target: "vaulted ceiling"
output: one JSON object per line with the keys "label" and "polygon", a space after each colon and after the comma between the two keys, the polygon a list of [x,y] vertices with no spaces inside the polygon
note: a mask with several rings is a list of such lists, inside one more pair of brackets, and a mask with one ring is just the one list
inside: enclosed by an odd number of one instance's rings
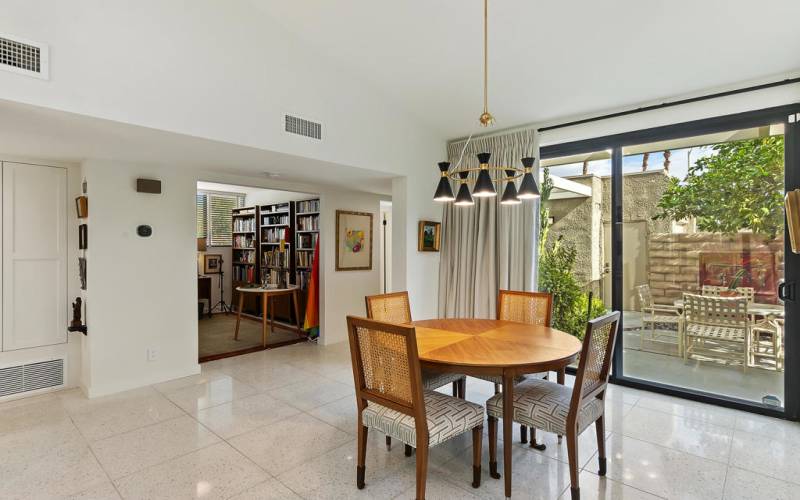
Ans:
{"label": "vaulted ceiling", "polygon": [[[800,6],[798,0],[605,0],[539,1],[529,0],[489,0],[490,106],[500,128],[603,110],[757,80],[783,78],[800,70],[800,32],[797,28]],[[328,1],[249,0],[311,47],[379,89],[445,137],[461,137],[473,131],[482,105],[482,0]]]}

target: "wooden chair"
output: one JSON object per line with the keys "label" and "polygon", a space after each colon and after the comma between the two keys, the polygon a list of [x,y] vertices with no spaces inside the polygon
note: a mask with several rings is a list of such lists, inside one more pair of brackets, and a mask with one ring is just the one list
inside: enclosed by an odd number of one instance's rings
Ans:
{"label": "wooden chair", "polygon": [[[645,331],[649,331],[649,341],[673,344],[677,346],[678,356],[682,356],[683,352],[681,329],[682,323],[682,317],[678,308],[674,306],[657,304],[654,303],[649,284],[644,284],[636,287],[637,294],[640,302],[640,310],[642,314],[643,329],[640,336],[640,349],[644,350]],[[664,331],[656,327],[661,325],[665,325],[674,326],[675,330]]]}
{"label": "wooden chair", "polygon": [[429,448],[471,430],[473,439],[473,488],[479,487],[481,475],[481,452],[484,408],[480,405],[434,391],[423,390],[421,372],[414,327],[376,321],[348,316],[347,322],[358,409],[358,426],[357,487],[362,490],[365,485],[365,459],[368,428],[373,428],[416,448],[416,499],[425,499],[428,452]]}
{"label": "wooden chair", "polygon": [[[367,318],[379,321],[398,324],[406,324],[412,321],[408,291],[403,291],[365,297]],[[456,397],[465,398],[466,384],[466,378],[463,374],[436,372],[428,370],[422,370],[423,389],[434,390],[452,383],[452,394]],[[391,437],[387,436],[386,441],[387,448],[391,446]],[[411,447],[406,446],[406,455],[411,455]]]}
{"label": "wooden chair", "polygon": [[694,356],[698,359],[733,364],[741,363],[745,372],[748,364],[750,328],[750,319],[748,313],[748,302],[746,297],[736,297],[732,298],[707,295],[684,294],[684,357],[685,361]]}
{"label": "wooden chair", "polygon": [[[571,483],[571,496],[573,500],[580,499],[577,436],[594,422],[598,445],[599,475],[604,476],[606,471],[604,412],[604,397],[610,370],[611,360],[617,334],[620,312],[613,312],[588,322],[575,380],[574,388],[539,379],[529,379],[515,386],[513,398],[514,410],[514,421],[541,430],[566,435]],[[490,465],[494,477],[500,477],[496,474],[497,464],[497,419],[503,416],[503,397],[499,393],[486,402],[489,425],[489,443]]]}
{"label": "wooden chair", "polygon": [[[504,290],[500,290],[498,294],[496,316],[498,320],[511,321],[534,325],[540,325],[550,327],[552,323],[552,317],[553,299],[551,294],[542,292],[528,292]],[[496,375],[478,375],[475,377],[495,384],[495,394],[499,393],[502,385],[502,376]],[[522,375],[516,378],[516,384],[532,377],[548,379],[548,373]],[[536,443],[535,430],[531,430],[530,447],[543,450],[545,446]],[[527,426],[520,425],[520,439],[523,444],[527,442]],[[558,374],[559,383],[563,383],[564,372]]]}

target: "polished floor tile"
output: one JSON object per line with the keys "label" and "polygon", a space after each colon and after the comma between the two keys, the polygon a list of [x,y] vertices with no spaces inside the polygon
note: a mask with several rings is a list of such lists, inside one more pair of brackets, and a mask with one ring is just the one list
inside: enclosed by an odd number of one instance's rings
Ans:
{"label": "polished floor tile", "polygon": [[800,422],[789,421],[756,414],[739,412],[736,418],[736,422],[735,426],[738,431],[742,431],[767,437],[772,439],[784,441],[791,441],[800,447]]}
{"label": "polished floor tile", "polygon": [[735,427],[736,416],[741,412],[733,410],[660,394],[651,394],[653,395],[643,396],[637,401],[636,406],[639,407],[659,411],[694,420],[700,420],[717,426],[728,427]]}
{"label": "polished floor tile", "polygon": [[102,439],[183,415],[181,409],[150,387],[142,389],[90,400],[80,393],[71,393],[62,398],[65,407],[70,414],[75,424],[87,439],[91,441]]}
{"label": "polished floor tile", "polygon": [[800,485],[772,478],[734,467],[729,467],[724,492],[724,500],[744,500],[759,499],[782,500],[795,500],[800,498]]}
{"label": "polished floor tile", "polygon": [[257,394],[252,396],[197,411],[196,419],[219,436],[227,439],[297,414],[300,410],[264,394]]}
{"label": "polished floor tile", "polygon": [[195,414],[200,410],[256,394],[258,391],[250,385],[228,376],[210,380],[206,382],[192,385],[167,393],[166,397],[175,404],[191,414]]}
{"label": "polished floor tile", "polygon": [[672,449],[613,433],[607,441],[608,478],[649,493],[666,498],[694,499],[703,500],[721,497],[727,468],[724,464]]}
{"label": "polished floor tile", "polygon": [[190,498],[221,499],[231,497],[267,480],[269,476],[249,460],[225,443],[220,443],[142,470],[117,481],[117,488],[125,499],[177,499]]}
{"label": "polished floor tile", "polygon": [[318,407],[308,412],[309,414],[343,431],[356,435],[357,431],[357,413],[358,413],[356,400],[354,396],[350,395],[336,401]]}
{"label": "polished floor tile", "polygon": [[73,495],[68,495],[64,500],[118,500],[121,498],[114,485],[109,481],[108,481]]}
{"label": "polished floor tile", "polygon": [[112,479],[117,479],[147,467],[213,444],[221,441],[218,437],[189,416],[180,417],[101,440],[93,443],[92,447],[100,463]]}
{"label": "polished floor tile", "polygon": [[800,462],[797,457],[798,444],[792,440],[772,439],[765,436],[736,430],[734,434],[731,452],[730,465],[736,467],[758,473],[778,479],[789,481],[800,484]]}
{"label": "polished floor tile", "polygon": [[621,433],[627,436],[705,458],[727,463],[730,451],[733,429],[714,425],[701,420],[695,420],[638,407],[638,404],[624,418]]}
{"label": "polished floor tile", "polygon": [[355,394],[352,383],[349,385],[320,377],[311,382],[302,382],[271,391],[267,394],[275,398],[286,402],[304,411],[308,411],[331,402],[341,399],[346,396]]}
{"label": "polished floor tile", "polygon": [[[626,485],[620,482],[609,479],[606,477],[602,477],[587,471],[582,471],[579,478],[581,500],[658,500],[662,498]],[[571,493],[569,489],[558,500],[571,500]]]}
{"label": "polished floor tile", "polygon": [[237,436],[229,440],[231,444],[273,476],[281,474],[353,439],[351,435],[304,413],[297,415]]}
{"label": "polished floor tile", "polygon": [[233,500],[301,500],[301,497],[296,494],[279,481],[275,479],[270,479],[230,498]]}

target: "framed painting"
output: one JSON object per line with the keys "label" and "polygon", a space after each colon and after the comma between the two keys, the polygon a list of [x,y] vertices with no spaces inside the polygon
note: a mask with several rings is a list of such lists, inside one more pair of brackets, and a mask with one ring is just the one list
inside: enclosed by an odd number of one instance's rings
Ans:
{"label": "framed painting", "polygon": [[222,260],[222,256],[219,254],[205,254],[204,259],[204,274],[219,274],[221,270]]}
{"label": "framed painting", "polygon": [[438,252],[440,248],[440,237],[441,223],[432,221],[419,221],[418,238],[418,250],[423,251]]}
{"label": "framed painting", "polygon": [[368,213],[336,210],[336,271],[372,270],[373,229],[373,213]]}

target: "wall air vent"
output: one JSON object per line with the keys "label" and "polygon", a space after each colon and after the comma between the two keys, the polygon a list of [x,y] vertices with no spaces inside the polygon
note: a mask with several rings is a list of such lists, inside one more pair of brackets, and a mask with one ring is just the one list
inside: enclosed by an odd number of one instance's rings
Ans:
{"label": "wall air vent", "polygon": [[301,118],[286,114],[284,116],[285,130],[286,132],[311,138],[321,140],[321,132],[322,124]]}
{"label": "wall air vent", "polygon": [[53,360],[0,368],[0,398],[47,388],[56,388],[64,385],[64,359]]}
{"label": "wall air vent", "polygon": [[29,41],[15,36],[0,33],[0,69],[38,78],[45,79],[49,79],[49,48],[47,44]]}

